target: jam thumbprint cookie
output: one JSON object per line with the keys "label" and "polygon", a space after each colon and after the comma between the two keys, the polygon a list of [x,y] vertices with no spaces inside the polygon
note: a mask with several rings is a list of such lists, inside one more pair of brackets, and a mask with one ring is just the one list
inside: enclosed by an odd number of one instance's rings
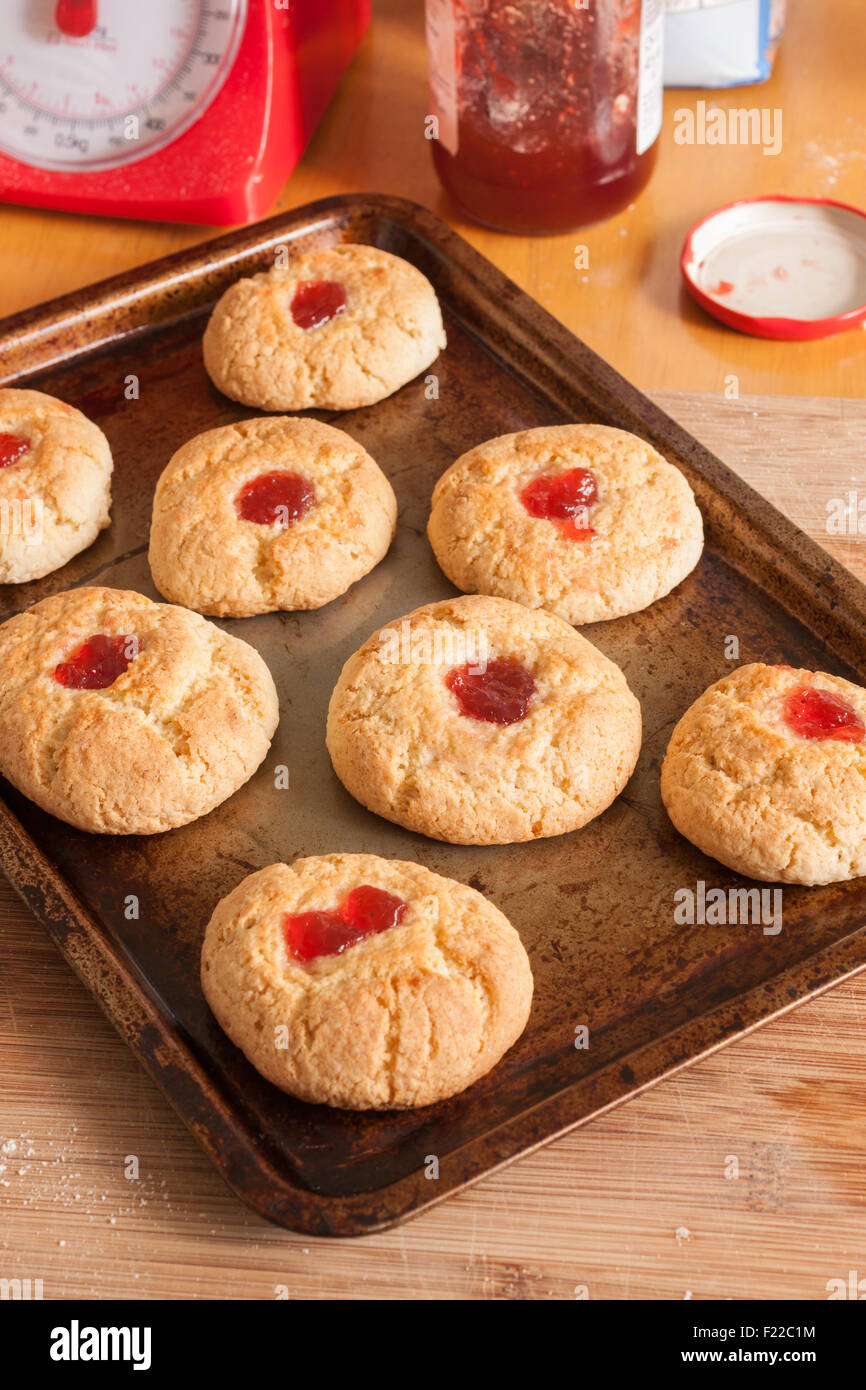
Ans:
{"label": "jam thumbprint cookie", "polygon": [[326,741],[334,769],[348,791],[368,809],[413,831],[455,844],[502,844],[562,834],[581,827],[605,810],[625,786],[637,762],[641,740],[641,710],[620,669],[559,617],[501,599],[470,596],[427,605],[379,630],[346,662],[330,700]]}
{"label": "jam thumbprint cookie", "polygon": [[343,431],[310,419],[266,416],[211,430],[188,441],[173,457],[157,482],[148,555],[155,585],[167,599],[206,614],[239,617],[274,611],[318,608],[338,597],[378,564],[388,550],[396,527],[397,505],[390,482],[365,449]]}
{"label": "jam thumbprint cookie", "polygon": [[403,1109],[431,1104],[462,1091],[494,1067],[522,1033],[529,1015],[533,984],[528,958],[518,935],[505,916],[479,892],[413,862],[392,861],[365,854],[336,854],[269,866],[247,877],[216,908],[204,934],[201,977],[204,994],[220,1025],[258,1071],[272,1083],[302,1100],[348,1109]]}
{"label": "jam thumbprint cookie", "polygon": [[507,598],[533,608],[544,608],[576,626],[638,612],[668,593],[693,570],[703,551],[702,519],[686,477],[643,440],[622,430],[587,423],[531,429],[489,440],[463,455],[441,476],[434,490],[427,534],[437,559],[448,578],[461,590]]}
{"label": "jam thumbprint cookie", "polygon": [[675,828],[702,851],[741,874],[758,879],[817,886],[866,874],[866,689],[828,673],[753,663],[741,667],[708,688],[683,715],[670,738],[661,773],[661,796]]}
{"label": "jam thumbprint cookie", "polygon": [[278,702],[273,680],[262,658],[252,647],[185,609],[157,603],[135,592],[81,587],[49,598],[0,626],[0,771],[16,788],[49,813],[83,830],[116,834],[151,834],[180,826],[214,809],[249,779],[265,757],[278,722]]}
{"label": "jam thumbprint cookie", "polygon": [[205,367],[215,386],[227,396],[246,405],[272,411],[292,411],[313,408],[344,410],[374,404],[390,395],[428,367],[447,344],[440,309],[432,284],[412,264],[387,252],[363,245],[346,245],[304,252],[287,266],[236,281],[218,301],[202,339]]}
{"label": "jam thumbprint cookie", "polygon": [[101,530],[109,525],[112,456],[107,439],[99,428],[76,408],[36,390],[0,389],[0,583],[21,583],[37,579],[59,568],[92,544]]}

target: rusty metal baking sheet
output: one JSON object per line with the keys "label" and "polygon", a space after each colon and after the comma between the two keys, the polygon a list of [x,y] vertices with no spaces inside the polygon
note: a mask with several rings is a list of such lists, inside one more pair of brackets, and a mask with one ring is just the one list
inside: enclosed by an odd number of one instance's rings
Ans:
{"label": "rusty metal baking sheet", "polygon": [[[742,882],[677,835],[659,802],[658,771],[669,733],[687,704],[730,667],[725,638],[738,637],[739,658],[820,667],[866,684],[866,589],[429,212],[397,199],[357,196],[321,203],[210,242],[0,324],[0,380],[46,390],[78,406],[107,432],[115,457],[113,524],[89,550],[43,581],[0,589],[0,618],[71,585],[98,582],[157,597],[145,559],[151,500],[156,478],[179,445],[199,431],[254,414],[218,395],[204,373],[199,342],[210,307],[231,280],[272,264],[274,250],[357,240],[403,255],[432,278],[443,306],[450,345],[430,371],[378,405],[342,414],[318,413],[362,442],[393,481],[400,509],[398,533],[386,560],[345,595],[319,612],[271,615],[221,624],[257,647],[275,674],[282,719],[270,755],[253,780],[208,817],[159,837],[90,836],[49,817],[4,784],[0,809],[0,863],[236,1191],[262,1213],[295,1230],[352,1236],[399,1221],[866,964],[866,880],[815,889],[784,888],[783,930],[771,936],[756,924],[683,927],[674,920],[675,893],[701,883],[726,889]],[[569,420],[596,420],[637,431],[686,471],[704,514],[709,545],[698,568],[676,591],[641,614],[582,629],[622,669],[643,706],[645,737],[637,772],[607,813],[574,834],[526,845],[488,848],[449,846],[413,835],[366,812],[347,795],[331,770],[323,739],[327,701],[344,659],[379,625],[454,592],[438,569],[424,535],[432,484],[460,452],[498,433]],[[498,1067],[461,1096],[418,1112],[357,1114],[297,1103],[260,1078],[219,1029],[198,988],[198,959],[204,926],[216,902],[249,872],[272,862],[335,851],[363,851],[416,860],[481,889],[513,920],[530,954],[537,990],[527,1031]],[[289,791],[274,787],[274,767],[290,768]],[[426,1177],[427,1156],[439,1158],[439,1179]],[[138,918],[124,911],[131,894],[139,901]]]}

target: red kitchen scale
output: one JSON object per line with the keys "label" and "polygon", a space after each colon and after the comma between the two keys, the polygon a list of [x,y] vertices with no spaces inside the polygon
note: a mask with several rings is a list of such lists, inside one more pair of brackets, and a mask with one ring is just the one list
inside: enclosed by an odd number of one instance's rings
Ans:
{"label": "red kitchen scale", "polygon": [[370,0],[0,0],[0,201],[108,215],[215,224],[249,223],[267,212],[297,162],[328,103],[370,19]]}

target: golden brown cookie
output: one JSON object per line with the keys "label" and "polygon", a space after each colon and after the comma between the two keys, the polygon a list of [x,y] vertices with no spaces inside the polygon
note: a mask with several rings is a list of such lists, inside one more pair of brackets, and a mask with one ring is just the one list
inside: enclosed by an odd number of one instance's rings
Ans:
{"label": "golden brown cookie", "polygon": [[489,1071],[523,1032],[529,1013],[533,986],[528,957],[517,934],[504,915],[477,891],[419,865],[366,854],[335,854],[271,866],[246,877],[216,908],[206,930],[202,953],[202,985],[206,999],[224,1030],[265,1078],[303,1100],[350,1109],[400,1109],[427,1105],[458,1093]]}
{"label": "golden brown cookie", "polygon": [[43,392],[8,388],[0,390],[0,583],[20,583],[39,578],[62,566],[93,543],[100,531],[109,525],[110,491],[112,460],[109,444],[101,430],[77,409]]}
{"label": "golden brown cookie", "polygon": [[218,390],[243,404],[271,411],[295,411],[313,407],[342,410],[369,405],[384,399],[427,368],[447,344],[440,309],[432,286],[425,276],[407,261],[370,246],[350,244],[305,252],[289,265],[237,281],[220,297],[207,326],[203,342],[205,367]]}
{"label": "golden brown cookie", "polygon": [[672,590],[697,565],[703,546],[702,518],[684,475],[636,435],[605,426],[576,424],[532,429],[487,441],[460,457],[440,478],[434,490],[427,534],[441,568],[458,589],[511,599],[533,608],[542,607],[577,625],[637,612]]}
{"label": "golden brown cookie", "polygon": [[150,834],[180,826],[212,810],[246,782],[265,757],[278,720],[277,692],[265,663],[252,647],[185,609],[156,603],[138,593],[101,588],[80,588],[48,598],[0,626],[0,771],[15,787],[48,812],[84,830],[116,834]]}
{"label": "golden brown cookie", "polygon": [[335,771],[350,793],[370,810],[411,830],[453,843],[488,844],[524,841],[575,830],[601,813],[621,791],[635,767],[641,744],[641,710],[618,667],[560,618],[501,599],[475,596],[427,605],[377,631],[345,664],[330,701],[326,739]]}
{"label": "golden brown cookie", "polygon": [[866,874],[866,690],[837,676],[784,666],[751,664],[740,667],[708,688],[683,715],[670,738],[661,773],[661,797],[676,828],[706,854],[748,877],[809,885],[839,881]]}
{"label": "golden brown cookie", "polygon": [[149,558],[155,585],[167,599],[206,614],[239,617],[279,610],[315,609],[333,600],[371,570],[384,557],[395,531],[397,508],[392,486],[370,455],[345,432],[310,419],[262,417],[211,430],[193,438],[174,455],[158,481],[154,499]]}

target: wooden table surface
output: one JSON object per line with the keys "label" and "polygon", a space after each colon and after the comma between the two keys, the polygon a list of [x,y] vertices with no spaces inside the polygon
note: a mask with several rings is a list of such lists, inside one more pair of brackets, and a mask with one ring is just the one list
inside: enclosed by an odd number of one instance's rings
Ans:
{"label": "wooden table surface", "polygon": [[[45,1297],[190,1297],[827,1298],[831,1280],[866,1279],[866,976],[849,982],[395,1232],[352,1242],[313,1241],[268,1226],[234,1198],[11,890],[0,883],[0,1278],[42,1278]],[[775,159],[751,148],[690,148],[673,144],[673,112],[698,94],[668,92],[660,162],[652,184],[636,206],[605,226],[564,237],[525,241],[466,226],[438,189],[421,132],[426,106],[420,1],[380,0],[373,29],[278,207],[287,208],[341,190],[400,192],[436,209],[491,258],[865,579],[864,540],[826,534],[827,503],[863,484],[866,407],[850,398],[865,395],[866,360],[861,333],[804,345],[772,344],[731,334],[697,311],[679,287],[677,261],[684,232],[699,215],[739,196],[780,190],[862,201],[866,161],[859,36],[863,0],[796,3],[772,82],[712,97],[721,105],[758,105],[783,111],[784,148]],[[6,207],[0,211],[0,313],[7,313],[206,237],[209,229],[103,221]],[[589,247],[589,270],[572,268],[577,244]],[[738,377],[739,400],[724,395],[729,376]],[[138,1157],[139,1179],[125,1177],[130,1155]]]}

